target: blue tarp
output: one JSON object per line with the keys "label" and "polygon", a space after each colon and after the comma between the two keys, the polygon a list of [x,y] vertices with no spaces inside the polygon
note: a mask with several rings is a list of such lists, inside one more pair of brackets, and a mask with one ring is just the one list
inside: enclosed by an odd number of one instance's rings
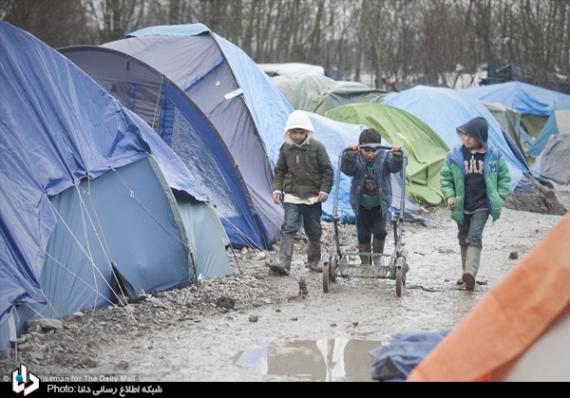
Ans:
{"label": "blue tarp", "polygon": [[[67,59],[29,34],[0,20],[0,153],[0,202],[2,206],[0,219],[0,325],[14,305],[33,301],[39,297],[63,303],[57,310],[61,315],[76,309],[83,296],[94,293],[84,287],[62,283],[51,267],[60,271],[66,265],[56,253],[73,258],[74,253],[93,259],[99,256],[87,242],[100,241],[102,247],[111,248],[119,271],[128,275],[133,285],[158,290],[187,283],[189,274],[188,243],[183,241],[185,232],[170,189],[174,189],[193,201],[207,199],[199,185],[178,157],[144,121],[123,107]],[[105,232],[109,241],[103,242],[106,237],[73,226],[79,219],[84,227],[88,223],[93,231]],[[169,256],[160,258],[161,249],[173,251]],[[154,209],[160,212],[142,219],[142,215]],[[168,263],[170,256],[179,258],[177,264]],[[130,203],[128,208],[120,206],[118,200]],[[77,242],[68,235],[75,230]],[[80,278],[67,278],[75,284]],[[116,233],[121,239],[110,239]],[[78,266],[71,259],[69,265]],[[151,243],[146,247],[139,242]],[[126,224],[117,225],[118,220]]]}
{"label": "blue tarp", "polygon": [[511,82],[501,83],[460,90],[457,90],[460,95],[481,101],[492,102],[497,102],[514,109],[524,115],[549,116],[554,109],[570,108],[570,95],[532,85],[518,81]]}
{"label": "blue tarp", "polygon": [[371,375],[372,379],[382,381],[405,381],[408,376],[411,372],[448,334],[450,330],[441,330],[443,331],[416,333],[403,333],[394,335],[390,344],[384,347],[382,346],[370,352],[373,359]]}
{"label": "blue tarp", "polygon": [[510,188],[512,192],[522,181],[525,186],[528,178],[524,176],[530,173],[523,157],[507,134],[488,110],[477,101],[460,95],[456,90],[423,86],[418,86],[412,89],[390,96],[384,103],[402,109],[417,117],[424,122],[441,137],[444,142],[451,148],[461,144],[460,140],[456,132],[456,128],[474,117],[481,116],[489,122],[489,145],[495,147],[505,156],[511,176],[511,183]]}

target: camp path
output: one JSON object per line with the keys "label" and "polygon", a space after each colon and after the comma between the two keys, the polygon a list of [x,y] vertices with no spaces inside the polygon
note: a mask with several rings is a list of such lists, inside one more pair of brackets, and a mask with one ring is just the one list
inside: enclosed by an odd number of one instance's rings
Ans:
{"label": "camp path", "polygon": [[[453,328],[502,277],[524,256],[562,217],[552,216],[504,209],[501,219],[495,223],[489,222],[484,234],[484,250],[478,279],[487,284],[477,286],[474,294],[467,293],[455,284],[460,270],[460,256],[456,238],[456,225],[451,221],[447,209],[431,209],[428,217],[434,225],[430,229],[414,224],[406,224],[405,244],[408,249],[410,270],[403,298],[396,298],[394,280],[339,279],[327,294],[323,293],[321,274],[305,271],[303,249],[305,244],[302,236],[297,240],[291,277],[270,276],[266,263],[270,254],[246,250],[235,253],[239,261],[239,271],[232,277],[159,294],[137,304],[80,314],[65,320],[62,328],[46,333],[37,330],[21,337],[20,359],[28,363],[38,374],[112,374],[135,375],[143,380],[198,381],[233,380],[307,380],[311,375],[303,374],[280,375],[267,373],[267,366],[243,365],[243,353],[253,349],[263,353],[270,346],[283,346],[291,342],[339,339],[388,343],[392,334],[403,332],[431,331]],[[354,226],[341,226],[341,244],[354,251]],[[329,250],[333,239],[331,223],[324,223],[323,250]],[[304,299],[297,298],[300,277],[306,279],[309,295]],[[559,199],[566,207],[570,207],[570,192],[558,192]],[[14,364],[3,361],[0,366],[3,375]],[[370,361],[366,354],[362,354],[362,362]],[[386,251],[391,251],[391,236]]]}

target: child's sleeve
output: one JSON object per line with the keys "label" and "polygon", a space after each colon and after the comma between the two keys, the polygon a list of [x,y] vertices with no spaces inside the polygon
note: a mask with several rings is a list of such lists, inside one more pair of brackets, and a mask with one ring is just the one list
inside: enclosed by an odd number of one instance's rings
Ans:
{"label": "child's sleeve", "polygon": [[329,194],[332,188],[333,178],[333,170],[331,162],[327,152],[324,146],[319,146],[318,153],[317,151],[319,165],[321,176],[320,192],[325,192],[323,193]]}
{"label": "child's sleeve", "polygon": [[402,168],[403,164],[403,156],[401,155],[394,155],[394,154],[390,152],[389,151],[385,161],[388,167],[388,169],[391,173],[395,173],[399,172]]}
{"label": "child's sleeve", "polygon": [[498,182],[497,187],[498,193],[502,200],[504,201],[510,192],[509,188],[510,186],[511,178],[509,170],[505,160],[503,156],[501,156],[498,162]]}
{"label": "child's sleeve", "polygon": [[341,160],[341,164],[340,166],[341,172],[348,176],[354,176],[356,172],[357,166],[357,152],[352,153],[349,151],[345,151],[342,156]]}
{"label": "child's sleeve", "polygon": [[287,164],[285,155],[284,150],[284,146],[282,146],[280,150],[278,160],[275,168],[274,175],[275,173],[273,184],[273,192],[277,191],[282,192],[283,188],[284,177],[287,171]]}
{"label": "child's sleeve", "polygon": [[443,195],[446,200],[451,197],[455,197],[456,195],[455,189],[455,185],[451,168],[451,162],[447,159],[445,159],[440,175],[440,182],[441,190]]}

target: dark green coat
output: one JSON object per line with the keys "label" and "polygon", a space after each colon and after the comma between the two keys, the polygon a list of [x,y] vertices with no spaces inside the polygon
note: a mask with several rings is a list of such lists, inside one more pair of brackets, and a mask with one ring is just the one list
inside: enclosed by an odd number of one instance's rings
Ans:
{"label": "dark green coat", "polygon": [[273,192],[278,191],[293,195],[305,199],[316,196],[321,192],[330,193],[332,187],[333,171],[331,162],[324,146],[322,143],[309,136],[303,144],[299,145],[288,143],[283,144],[280,150],[279,156],[275,170],[275,176],[273,184]]}

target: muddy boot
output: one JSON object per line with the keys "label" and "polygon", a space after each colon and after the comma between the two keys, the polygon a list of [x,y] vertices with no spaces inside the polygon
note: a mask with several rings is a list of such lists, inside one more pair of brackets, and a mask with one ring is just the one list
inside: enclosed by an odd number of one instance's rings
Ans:
{"label": "muddy boot", "polygon": [[[359,244],[359,252],[362,253],[371,253],[371,244],[369,243],[367,244]],[[371,256],[369,255],[360,255],[361,263],[361,265],[366,266],[370,265],[371,263]]]}
{"label": "muddy boot", "polygon": [[374,261],[375,265],[382,265],[381,255],[384,252],[385,240],[373,239],[373,245]]}
{"label": "muddy boot", "polygon": [[321,247],[320,240],[309,240],[307,249],[308,263],[307,265],[310,270],[316,272],[322,272],[322,267],[320,266],[321,254]]}
{"label": "muddy boot", "polygon": [[290,271],[292,257],[293,253],[294,239],[294,235],[290,234],[282,234],[280,242],[279,253],[279,264],[275,264],[271,266],[271,270],[276,273],[280,275],[289,275]]}
{"label": "muddy boot", "polygon": [[[461,250],[461,257],[462,271],[462,275],[465,271],[465,267],[466,255],[467,247],[465,246],[460,246]],[[461,276],[456,282],[457,285],[463,285],[463,280]]]}
{"label": "muddy boot", "polygon": [[466,290],[473,291],[475,286],[476,276],[478,271],[480,259],[481,252],[481,248],[476,247],[472,246],[468,246],[466,252],[465,270],[462,278],[465,284]]}

